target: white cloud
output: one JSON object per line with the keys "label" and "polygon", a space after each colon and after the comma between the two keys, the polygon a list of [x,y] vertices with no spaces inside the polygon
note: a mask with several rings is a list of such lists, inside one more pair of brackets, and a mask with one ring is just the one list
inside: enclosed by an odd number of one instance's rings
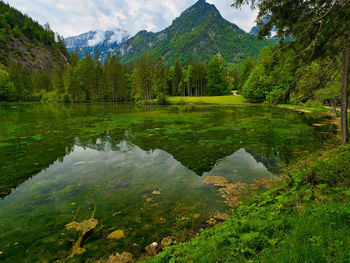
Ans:
{"label": "white cloud", "polygon": [[[119,28],[128,31],[130,35],[135,35],[139,30],[159,31],[170,25],[173,19],[179,16],[185,9],[194,4],[197,0],[116,0],[22,0],[7,0],[9,4],[26,13],[42,24],[49,22],[52,29],[66,37],[79,34],[93,30],[107,30]],[[206,0],[210,3],[215,4],[225,19],[236,24],[243,29],[247,31],[255,24],[256,11],[251,11],[248,6],[238,10],[230,7],[232,0]]]}
{"label": "white cloud", "polygon": [[125,31],[118,30],[114,30],[113,34],[108,41],[108,43],[119,43],[124,39],[128,37],[128,33]]}
{"label": "white cloud", "polygon": [[89,40],[87,44],[89,47],[93,47],[102,42],[105,40],[105,35],[104,31],[98,30],[95,34],[93,38]]}

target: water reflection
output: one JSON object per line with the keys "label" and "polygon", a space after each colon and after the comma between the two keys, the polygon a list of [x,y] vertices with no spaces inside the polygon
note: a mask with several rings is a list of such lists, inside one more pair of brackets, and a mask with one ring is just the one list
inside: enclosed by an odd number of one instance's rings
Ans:
{"label": "water reflection", "polygon": [[184,166],[200,175],[211,170],[218,161],[243,148],[272,172],[277,173],[278,164],[291,162],[297,157],[310,152],[322,146],[324,140],[336,132],[336,127],[330,124],[314,128],[313,123],[327,122],[327,117],[301,113],[289,110],[270,107],[246,106],[228,107],[196,106],[169,106],[165,107],[153,106],[146,109],[142,107],[133,107],[129,105],[100,104],[82,105],[60,105],[24,104],[17,107],[7,107],[0,104],[0,158],[0,197],[5,196],[23,182],[45,169],[58,160],[62,161],[65,156],[73,151],[74,146],[77,142],[75,138],[79,138],[79,145],[83,147],[94,145],[102,148],[104,141],[97,141],[108,136],[112,145],[117,145],[124,140],[128,141],[146,151],[161,149],[169,153]]}
{"label": "water reflection", "polygon": [[[93,235],[87,244],[88,252],[81,258],[103,256],[116,251],[130,251],[136,254],[141,253],[146,245],[154,241],[159,241],[164,237],[180,231],[176,223],[176,218],[185,217],[189,218],[194,213],[200,214],[200,218],[191,220],[188,227],[193,228],[201,225],[202,221],[215,211],[225,209],[223,201],[217,193],[216,189],[203,183],[203,178],[177,161],[171,154],[159,149],[146,151],[126,140],[116,144],[112,143],[110,137],[96,139],[96,143],[83,143],[77,137],[72,152],[20,186],[4,199],[0,201],[0,231],[3,237],[0,241],[0,247],[4,248],[4,255],[7,262],[15,261],[24,256],[36,262],[42,257],[50,259],[63,258],[69,253],[73,234],[66,231],[65,226],[77,212],[79,206],[78,221],[90,216],[93,205],[97,208],[96,217],[104,227],[96,236]],[[220,160],[215,167],[204,175],[221,175],[233,182],[239,180],[250,183],[257,177],[263,177],[268,175],[267,169],[243,149],[229,156]],[[123,229],[128,237],[118,242],[107,240],[106,237],[112,229]],[[129,244],[136,244],[132,248]],[[44,254],[38,252],[44,250]]]}
{"label": "water reflection", "polygon": [[[25,258],[31,262],[63,260],[69,255],[72,243],[78,237],[65,229],[65,224],[70,223],[75,215],[78,222],[90,217],[94,206],[99,224],[93,234],[84,241],[84,247],[88,250],[76,260],[83,261],[89,258],[99,258],[117,252],[129,251],[136,255],[142,253],[145,246],[166,236],[175,235],[181,239],[185,229],[195,231],[214,211],[226,209],[222,199],[215,188],[202,182],[207,175],[225,176],[232,183],[239,181],[253,183],[254,179],[275,174],[279,163],[287,163],[298,157],[322,146],[324,139],[336,130],[331,124],[314,128],[313,123],[324,121],[323,117],[311,116],[282,109],[259,107],[231,107],[189,106],[151,107],[147,110],[126,105],[63,105],[47,107],[43,105],[30,106],[26,104],[12,109],[0,107],[0,123],[2,128],[0,132],[0,193],[3,198],[0,202],[0,249],[3,253],[0,259],[9,262],[18,262]],[[120,240],[107,240],[107,234],[118,229],[124,230],[127,238]],[[193,213],[200,214],[198,218],[193,217]]]}

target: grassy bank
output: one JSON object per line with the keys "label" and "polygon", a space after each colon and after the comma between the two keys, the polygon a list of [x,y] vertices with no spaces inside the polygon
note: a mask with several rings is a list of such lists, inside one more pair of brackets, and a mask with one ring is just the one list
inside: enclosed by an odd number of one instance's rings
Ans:
{"label": "grassy bank", "polygon": [[338,148],[322,154],[311,156],[286,173],[285,183],[277,188],[264,193],[252,199],[232,213],[228,220],[212,228],[202,231],[200,235],[189,242],[176,244],[167,248],[154,258],[146,259],[142,262],[293,262],[350,262],[350,200],[350,146]]}
{"label": "grassy bank", "polygon": [[227,105],[244,104],[245,102],[244,98],[241,96],[237,96],[229,95],[227,96],[213,96],[193,97],[187,97],[183,96],[179,97],[169,97],[167,98],[167,102],[171,104],[212,104]]}

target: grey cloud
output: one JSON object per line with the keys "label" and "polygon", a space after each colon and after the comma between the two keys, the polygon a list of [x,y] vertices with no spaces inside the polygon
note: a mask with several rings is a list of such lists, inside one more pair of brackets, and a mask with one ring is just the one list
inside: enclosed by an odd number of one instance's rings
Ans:
{"label": "grey cloud", "polygon": [[[109,30],[120,29],[128,31],[130,35],[135,35],[139,30],[159,31],[171,24],[172,20],[181,14],[181,12],[196,2],[196,0],[158,0],[155,4],[155,0],[53,0],[8,0],[9,4],[26,13],[42,24],[49,22],[52,29],[66,37],[86,32],[92,30]],[[210,3],[215,4],[225,19],[236,24],[248,32],[254,24],[257,11],[251,11],[248,6],[240,10],[236,10],[230,7],[232,0],[206,0]]]}

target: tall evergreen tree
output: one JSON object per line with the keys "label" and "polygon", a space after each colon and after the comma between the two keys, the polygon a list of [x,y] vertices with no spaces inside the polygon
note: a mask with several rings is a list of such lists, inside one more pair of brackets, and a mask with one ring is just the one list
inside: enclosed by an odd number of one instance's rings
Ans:
{"label": "tall evergreen tree", "polygon": [[183,75],[182,68],[182,67],[178,59],[177,59],[175,63],[173,76],[172,87],[172,94],[173,96],[178,95],[182,94],[180,93],[179,92],[179,87],[182,80]]}

